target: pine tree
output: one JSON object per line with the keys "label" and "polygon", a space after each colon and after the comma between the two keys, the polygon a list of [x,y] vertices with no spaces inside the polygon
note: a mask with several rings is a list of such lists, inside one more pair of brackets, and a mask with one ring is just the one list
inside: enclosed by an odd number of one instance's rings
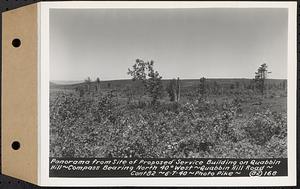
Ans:
{"label": "pine tree", "polygon": [[260,92],[263,96],[265,89],[265,81],[267,77],[267,74],[272,72],[268,72],[267,66],[265,62],[264,64],[262,64],[258,69],[256,73],[255,71],[255,77],[254,79],[256,87]]}

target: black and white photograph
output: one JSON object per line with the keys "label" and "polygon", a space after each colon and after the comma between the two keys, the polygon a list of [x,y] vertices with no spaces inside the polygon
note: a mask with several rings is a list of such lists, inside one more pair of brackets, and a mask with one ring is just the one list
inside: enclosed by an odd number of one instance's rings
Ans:
{"label": "black and white photograph", "polygon": [[222,8],[218,9],[100,9],[50,10],[50,157],[61,157],[174,158],[287,158],[287,38],[288,10],[283,8],[265,9],[261,8],[239,9]]}
{"label": "black and white photograph", "polygon": [[294,187],[298,185],[297,146],[297,72],[297,2],[247,1],[43,1],[28,2],[17,8],[5,7],[2,17],[2,144],[2,174],[9,178],[1,183],[14,187],[12,178],[18,179],[17,185],[28,183],[43,187],[234,187]]}
{"label": "black and white photograph", "polygon": [[[42,44],[42,60],[46,63],[40,67],[47,74],[41,78],[42,84],[42,116],[47,122],[41,131],[43,144],[47,146],[42,152],[41,158],[47,172],[43,174],[42,180],[54,186],[58,181],[66,186],[85,185],[94,186],[98,184],[110,186],[208,186],[250,186],[285,185],[294,183],[295,143],[296,124],[295,120],[296,74],[295,17],[295,4],[275,3],[203,3],[197,2],[163,3],[145,2],[85,3],[73,2],[64,4],[54,3],[43,3],[41,10],[46,22],[41,22]],[[197,177],[223,177],[223,179],[203,178]],[[189,177],[189,183],[182,178],[170,177]],[[235,177],[235,180],[225,180],[229,177]],[[110,182],[112,177],[117,182]],[[81,178],[80,184],[76,178]]]}
{"label": "black and white photograph", "polygon": [[68,3],[42,3],[41,8],[41,33],[41,60],[46,63],[41,65],[41,71],[45,73],[41,78],[41,117],[44,125],[41,130],[41,139],[47,148],[41,148],[41,167],[47,172],[42,172],[42,182],[56,187],[58,183],[67,186],[158,186],[277,186],[295,184],[296,160],[296,49],[296,4],[292,3],[216,2],[212,3],[194,2],[94,2],[70,2]]}

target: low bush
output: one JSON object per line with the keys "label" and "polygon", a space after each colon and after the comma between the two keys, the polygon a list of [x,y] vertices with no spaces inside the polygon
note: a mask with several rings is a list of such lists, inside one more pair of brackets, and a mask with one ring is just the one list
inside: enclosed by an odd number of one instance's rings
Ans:
{"label": "low bush", "polygon": [[182,103],[161,101],[154,104],[143,102],[137,103],[133,101],[125,104],[120,103],[115,95],[108,93],[93,97],[80,97],[72,94],[58,93],[50,102],[50,157],[121,157],[162,158],[175,157],[179,158],[196,157],[225,157],[230,158],[265,157],[284,157],[286,153],[286,114],[267,111],[246,116],[239,116],[241,105],[242,101],[238,99],[232,101],[228,100],[221,104],[215,101],[211,102],[207,101]]}

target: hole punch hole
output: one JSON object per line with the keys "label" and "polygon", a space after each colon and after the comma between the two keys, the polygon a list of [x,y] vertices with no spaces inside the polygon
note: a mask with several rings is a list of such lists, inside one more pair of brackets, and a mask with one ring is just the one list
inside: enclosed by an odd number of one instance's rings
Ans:
{"label": "hole punch hole", "polygon": [[18,141],[14,141],[11,146],[12,148],[12,149],[16,150],[20,149],[20,143]]}
{"label": "hole punch hole", "polygon": [[21,40],[17,38],[15,39],[13,39],[12,43],[13,47],[17,48],[21,46]]}

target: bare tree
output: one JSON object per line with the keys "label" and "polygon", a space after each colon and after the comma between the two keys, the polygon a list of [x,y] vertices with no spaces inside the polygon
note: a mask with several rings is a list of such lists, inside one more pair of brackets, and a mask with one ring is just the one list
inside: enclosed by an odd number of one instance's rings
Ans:
{"label": "bare tree", "polygon": [[206,92],[206,87],[205,89],[206,85],[205,87],[206,80],[203,76],[202,78],[200,78],[199,90],[200,98],[202,98],[202,100],[205,96]]}
{"label": "bare tree", "polygon": [[172,79],[169,83],[166,89],[170,98],[170,101],[174,101],[179,102],[180,98],[180,81],[179,76],[176,81],[176,79]]}
{"label": "bare tree", "polygon": [[87,85],[87,89],[88,93],[90,93],[91,87],[91,80],[89,76],[85,81],[85,82]]}
{"label": "bare tree", "polygon": [[172,79],[168,84],[166,88],[166,90],[169,96],[170,100],[171,101],[175,101],[175,91],[176,79]]}
{"label": "bare tree", "polygon": [[97,86],[96,88],[98,92],[100,92],[100,78],[98,76],[96,80]]}
{"label": "bare tree", "polygon": [[180,80],[178,76],[176,83],[175,92],[176,96],[175,94],[176,99],[175,97],[177,103],[178,101],[179,103],[180,97]]}

